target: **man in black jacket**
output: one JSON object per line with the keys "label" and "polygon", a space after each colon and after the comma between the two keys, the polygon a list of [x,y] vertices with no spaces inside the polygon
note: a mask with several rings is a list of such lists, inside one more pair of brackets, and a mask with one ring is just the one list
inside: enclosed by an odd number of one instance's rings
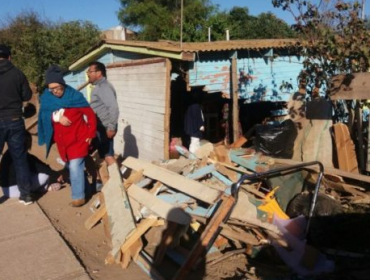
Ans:
{"label": "man in black jacket", "polygon": [[22,110],[23,102],[31,99],[32,93],[26,77],[23,72],[14,66],[10,60],[11,53],[9,47],[0,43],[0,152],[2,154],[5,142],[13,159],[16,170],[16,176],[18,185],[20,192],[20,196],[19,201],[26,205],[33,203],[33,199],[31,195],[31,180],[29,167],[27,161],[27,151],[25,145],[25,126],[22,114]]}

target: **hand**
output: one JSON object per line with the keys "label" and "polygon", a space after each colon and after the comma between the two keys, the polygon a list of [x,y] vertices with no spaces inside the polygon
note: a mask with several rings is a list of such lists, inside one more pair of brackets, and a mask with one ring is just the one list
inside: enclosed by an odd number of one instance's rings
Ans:
{"label": "hand", "polygon": [[92,141],[92,138],[87,138],[85,141],[90,145]]}
{"label": "hand", "polygon": [[59,122],[64,126],[70,126],[72,122],[65,116],[61,116]]}
{"label": "hand", "polygon": [[112,138],[116,135],[116,131],[114,130],[107,130],[106,132],[107,138]]}
{"label": "hand", "polygon": [[61,175],[57,178],[57,182],[60,183],[64,183],[64,180],[63,175]]}

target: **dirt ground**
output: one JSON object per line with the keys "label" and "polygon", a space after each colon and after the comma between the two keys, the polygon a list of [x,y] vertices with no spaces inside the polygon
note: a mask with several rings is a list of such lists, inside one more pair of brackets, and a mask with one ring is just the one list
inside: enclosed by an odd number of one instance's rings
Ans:
{"label": "dirt ground", "polygon": [[[64,188],[56,192],[48,192],[37,201],[56,229],[64,239],[84,267],[91,278],[98,280],[124,279],[137,280],[147,280],[151,278],[133,262],[130,265],[127,270],[123,270],[120,265],[105,265],[105,259],[110,249],[108,241],[105,237],[104,232],[103,225],[100,223],[90,230],[86,230],[83,224],[92,213],[89,208],[94,196],[87,204],[79,208],[70,207],[69,203],[71,202],[70,189],[68,184]],[[46,162],[55,170],[59,170],[63,167],[55,160],[58,156],[54,145],[47,160],[45,158],[45,147],[39,147],[37,144],[37,137],[33,138],[33,147],[31,152]]]}

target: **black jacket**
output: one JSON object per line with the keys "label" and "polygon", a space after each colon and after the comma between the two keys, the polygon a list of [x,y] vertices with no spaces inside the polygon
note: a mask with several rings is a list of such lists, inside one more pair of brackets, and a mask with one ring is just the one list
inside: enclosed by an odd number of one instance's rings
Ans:
{"label": "black jacket", "polygon": [[[3,156],[1,160],[0,167],[1,165],[0,172],[0,185],[3,187],[8,187],[12,186],[17,185],[17,181],[15,167],[11,155],[8,149]],[[29,165],[30,171],[31,173],[36,174],[42,173],[55,176],[54,171],[47,165],[40,160],[35,156],[29,153],[27,155],[27,161]]]}
{"label": "black jacket", "polygon": [[28,82],[26,77],[23,72],[14,66],[9,60],[5,59],[0,59],[0,120],[12,119],[22,116],[22,108],[23,102],[31,99],[32,93]]}
{"label": "black jacket", "polygon": [[191,137],[203,138],[203,133],[200,129],[203,125],[204,127],[204,122],[202,113],[201,106],[200,104],[195,103],[191,105],[190,105],[185,113],[184,126],[185,133]]}

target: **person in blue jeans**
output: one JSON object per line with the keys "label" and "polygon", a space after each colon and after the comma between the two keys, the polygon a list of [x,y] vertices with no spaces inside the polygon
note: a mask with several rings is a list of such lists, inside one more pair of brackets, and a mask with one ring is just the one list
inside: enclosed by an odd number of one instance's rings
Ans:
{"label": "person in blue jeans", "polygon": [[22,110],[23,102],[30,100],[32,96],[32,92],[27,79],[23,72],[14,66],[11,61],[11,52],[8,46],[0,44],[0,153],[2,153],[6,143],[11,156],[14,162],[17,182],[20,193],[19,201],[25,205],[32,204],[34,200],[31,193],[31,177],[27,159],[27,150],[25,146],[25,133],[26,133]]}
{"label": "person in blue jeans", "polygon": [[84,171],[85,167],[85,158],[88,154],[90,145],[92,140],[96,135],[96,118],[95,114],[84,97],[81,93],[65,83],[63,76],[62,69],[57,65],[52,65],[46,70],[45,79],[47,87],[41,97],[40,102],[40,108],[38,122],[38,141],[40,146],[46,144],[46,155],[48,156],[52,143],[56,143],[60,157],[65,162],[70,174],[72,200],[71,205],[74,207],[79,207],[85,204],[90,191],[90,187],[86,179]]}

